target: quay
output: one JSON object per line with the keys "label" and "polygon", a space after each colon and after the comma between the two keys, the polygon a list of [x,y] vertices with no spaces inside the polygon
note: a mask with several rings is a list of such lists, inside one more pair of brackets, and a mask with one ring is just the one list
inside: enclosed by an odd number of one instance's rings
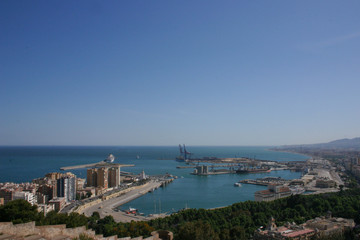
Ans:
{"label": "quay", "polygon": [[212,175],[227,174],[233,174],[237,172],[235,171],[225,169],[221,169],[221,170],[210,171],[205,173],[200,173],[194,172],[189,174],[195,175],[199,175],[203,176]]}
{"label": "quay", "polygon": [[[205,165],[208,166],[210,168],[225,167],[237,167],[240,165],[238,164],[218,164],[214,165]],[[191,166],[177,166],[176,168],[180,169],[195,168],[196,168],[200,165],[193,165]]]}
{"label": "quay", "polygon": [[[291,170],[299,171],[300,169],[304,170],[301,179],[286,180],[279,178],[265,178],[253,180],[251,179],[242,180],[241,183],[269,186],[267,190],[261,190],[254,193],[255,201],[270,201],[289,196],[293,194],[317,194],[331,192],[336,192],[340,190],[344,183],[337,171],[337,166],[329,161],[321,158],[319,159],[310,159],[305,162],[307,163],[299,163],[291,164]],[[289,166],[290,162],[286,165]]]}
{"label": "quay", "polygon": [[98,212],[102,218],[108,215],[112,215],[116,222],[146,221],[159,217],[165,217],[167,214],[155,214],[151,216],[142,216],[134,214],[128,214],[119,210],[116,208],[122,205],[146,194],[153,191],[158,188],[166,185],[170,183],[174,180],[173,178],[169,179],[152,178],[151,180],[144,184],[139,186],[134,186],[114,193],[105,197],[101,197],[91,202],[86,203],[77,207],[74,211],[80,214],[84,214],[87,216],[91,216],[94,212]]}
{"label": "quay", "polygon": [[[227,165],[224,166],[229,167],[229,169],[215,169],[217,170],[212,169],[216,166],[203,165],[200,165],[196,166],[193,172],[194,173],[189,173],[193,175],[198,175],[203,176],[212,175],[225,174],[236,173],[235,167]],[[221,165],[216,165],[219,166]],[[210,168],[211,170],[208,169]]]}
{"label": "quay", "polygon": [[181,161],[183,162],[190,163],[190,164],[199,163],[206,163],[204,162],[211,163],[235,163],[239,164],[244,163],[250,164],[259,163],[263,163],[265,162],[270,163],[270,162],[274,163],[277,161],[267,160],[253,159],[245,157],[235,158],[227,158],[205,157],[203,158],[189,158],[185,160]]}
{"label": "quay", "polygon": [[[226,174],[230,174],[239,173],[237,174],[246,173],[256,173],[269,172],[273,169],[267,164],[254,165],[237,163],[238,164],[222,164],[204,165],[182,166],[177,166],[177,168],[194,168],[192,175],[200,175],[204,176],[205,175]],[[216,169],[214,168],[225,167],[228,169]],[[256,166],[258,167],[253,167]]]}
{"label": "quay", "polygon": [[280,184],[282,185],[287,184],[291,182],[290,180],[286,180],[279,177],[268,177],[264,178],[260,178],[253,180],[255,179],[249,179],[241,180],[240,183],[249,184],[265,186],[267,186],[271,184]]}

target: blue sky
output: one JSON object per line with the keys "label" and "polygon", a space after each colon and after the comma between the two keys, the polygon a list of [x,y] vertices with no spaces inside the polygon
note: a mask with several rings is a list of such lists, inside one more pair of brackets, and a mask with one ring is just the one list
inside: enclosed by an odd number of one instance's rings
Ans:
{"label": "blue sky", "polygon": [[1,0],[0,5],[0,145],[176,145],[180,143],[191,145],[275,145],[325,142],[341,138],[360,137],[360,1],[198,1],[15,1]]}

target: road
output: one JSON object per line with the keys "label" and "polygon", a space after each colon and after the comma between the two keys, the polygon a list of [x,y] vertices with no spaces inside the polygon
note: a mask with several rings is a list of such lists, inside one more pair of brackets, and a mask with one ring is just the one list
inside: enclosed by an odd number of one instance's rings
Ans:
{"label": "road", "polygon": [[81,214],[83,213],[87,216],[91,216],[94,211],[99,212],[101,218],[105,217],[105,216],[109,215],[113,216],[116,222],[129,222],[133,220],[136,221],[146,221],[158,217],[166,216],[162,214],[160,215],[156,215],[149,217],[142,216],[131,214],[127,214],[124,212],[119,211],[119,212],[112,210],[116,207],[122,205],[139,197],[145,194],[154,189],[158,188],[163,183],[160,181],[152,180],[146,184],[117,197],[107,200],[105,200],[100,203],[87,208],[80,212]]}

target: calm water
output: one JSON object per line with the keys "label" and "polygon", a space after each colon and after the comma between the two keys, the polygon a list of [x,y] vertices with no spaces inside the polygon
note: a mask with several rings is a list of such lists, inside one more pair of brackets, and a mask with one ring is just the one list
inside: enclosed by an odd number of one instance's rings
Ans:
{"label": "calm water", "polygon": [[[109,153],[113,153],[116,158],[115,162],[126,164],[135,164],[136,167],[122,168],[122,171],[137,173],[143,170],[149,175],[169,173],[180,177],[165,188],[160,188],[121,207],[122,208],[135,207],[145,214],[176,211],[187,206],[193,208],[212,208],[224,206],[240,201],[253,200],[255,191],[265,189],[265,187],[245,184],[241,187],[233,187],[234,183],[242,179],[257,178],[269,176],[280,176],[287,179],[299,178],[301,174],[288,171],[274,171],[270,173],[248,174],[241,175],[235,174],[204,176],[189,175],[192,169],[176,169],[176,166],[185,164],[168,159],[174,159],[178,154],[178,147],[172,147],[0,147],[0,182],[26,182],[38,177],[42,177],[49,172],[60,171],[59,167],[97,162],[104,160]],[[194,147],[188,146],[188,151],[195,153],[195,157],[211,156],[220,157],[254,157],[258,159],[281,161],[292,161],[307,160],[307,156],[289,153],[270,151],[265,147]],[[86,178],[86,169],[71,171],[79,177]],[[136,159],[137,154],[140,158]]]}

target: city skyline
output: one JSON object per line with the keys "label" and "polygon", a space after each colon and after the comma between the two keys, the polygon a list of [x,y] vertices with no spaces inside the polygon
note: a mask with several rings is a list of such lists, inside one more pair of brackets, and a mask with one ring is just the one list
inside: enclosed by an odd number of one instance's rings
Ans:
{"label": "city skyline", "polygon": [[154,2],[142,1],[120,2],[74,1],[56,2],[0,1],[0,54],[0,146],[35,145],[84,146],[165,146],[183,144],[201,146],[267,146],[321,143],[344,138],[360,137],[360,113],[357,106],[360,101],[360,14],[360,1],[292,2],[283,1],[233,2],[211,1]]}

